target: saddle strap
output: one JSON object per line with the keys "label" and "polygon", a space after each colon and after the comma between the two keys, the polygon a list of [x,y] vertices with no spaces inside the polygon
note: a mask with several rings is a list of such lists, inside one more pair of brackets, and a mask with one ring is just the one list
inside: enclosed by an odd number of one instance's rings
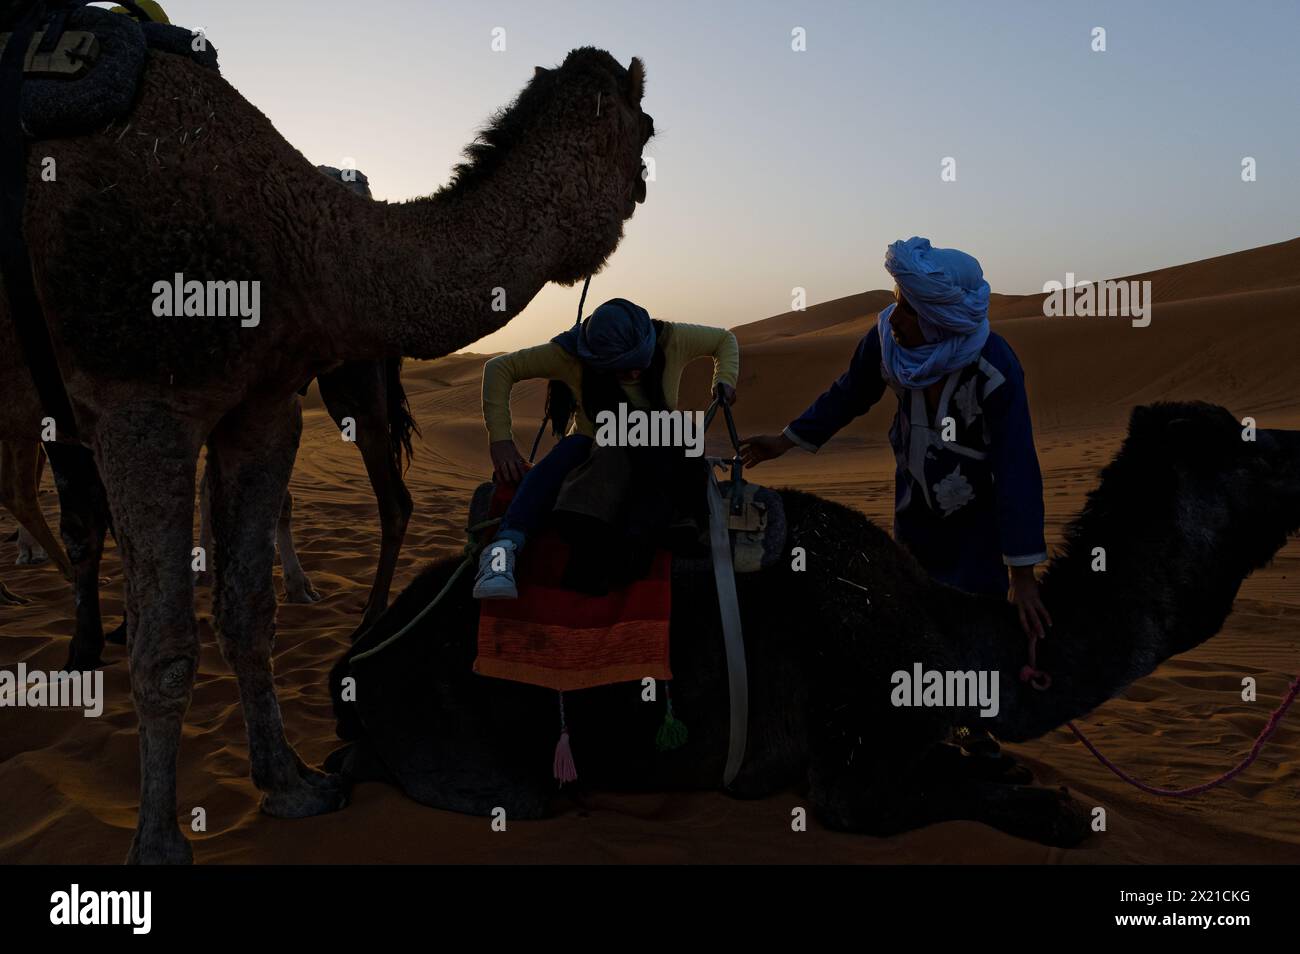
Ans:
{"label": "saddle strap", "polygon": [[36,291],[30,255],[23,229],[27,173],[27,148],[21,124],[21,88],[27,51],[46,14],[43,4],[35,4],[14,27],[9,41],[0,57],[0,235],[0,273],[3,277],[19,348],[29,369],[44,412],[55,420],[58,438],[76,440],[77,430],[70,400],[58,365],[53,343]]}
{"label": "saddle strap", "polygon": [[748,720],[748,685],[746,657],[731,552],[728,509],[723,501],[716,478],[710,466],[707,491],[711,550],[728,671],[730,714],[730,730],[728,752],[723,779],[724,787],[729,787],[738,775],[746,752]]}

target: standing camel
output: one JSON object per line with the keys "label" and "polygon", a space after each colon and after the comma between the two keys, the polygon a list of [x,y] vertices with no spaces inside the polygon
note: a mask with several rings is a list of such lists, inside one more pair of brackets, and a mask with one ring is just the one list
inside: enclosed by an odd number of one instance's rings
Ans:
{"label": "standing camel", "polygon": [[43,562],[40,551],[53,562],[66,577],[71,577],[71,567],[65,554],[47,523],[40,506],[39,487],[44,457],[38,441],[0,441],[0,503],[13,515],[19,526],[19,553],[18,564],[33,564]]}
{"label": "standing camel", "polygon": [[[35,282],[82,439],[93,451],[124,560],[131,688],[140,723],[141,783],[139,817],[128,861],[189,862],[193,851],[177,825],[176,761],[199,655],[191,560],[198,455],[206,443],[215,543],[214,622],[223,652],[236,676],[248,733],[252,777],[270,815],[300,817],[338,809],[346,800],[340,781],[305,766],[285,737],[270,664],[275,625],[274,536],[301,430],[290,406],[307,380],[346,361],[446,355],[505,325],[550,281],[571,285],[602,268],[646,191],[641,153],[654,128],[643,109],[644,67],[635,57],[626,69],[605,51],[582,47],[553,69],[538,69],[520,94],[470,145],[450,184],[430,196],[398,204],[368,202],[322,177],[221,75],[186,58],[151,49],[128,122],[99,133],[37,142],[29,152],[25,227]],[[0,311],[0,439],[33,440],[43,414],[16,339],[6,296]],[[258,313],[231,317],[159,316],[157,287],[179,273],[189,282],[240,282]],[[43,156],[58,162],[57,188],[41,181]]]}
{"label": "standing camel", "polygon": [[[402,475],[412,456],[411,435],[418,432],[401,383],[401,358],[382,361],[349,362],[317,378],[325,408],[341,431],[350,418],[355,428],[356,439],[378,507],[381,529],[380,557],[361,622],[352,639],[367,629],[386,609],[388,596],[413,502]],[[276,528],[276,548],[281,561],[286,603],[313,603],[320,599],[297,556],[292,528],[293,494],[286,492]],[[200,484],[200,545],[207,553],[212,551],[210,501],[206,472]],[[211,573],[206,571],[197,575],[198,582],[211,583]],[[291,413],[301,417],[300,404]]]}
{"label": "standing camel", "polygon": [[[353,638],[369,627],[384,611],[405,532],[414,505],[402,475],[412,456],[411,434],[418,433],[401,381],[401,358],[350,362],[317,377],[324,406],[341,431],[351,419],[357,444],[378,506],[381,530],[380,557],[363,616]],[[292,531],[293,496],[287,492],[276,529],[276,546],[280,557],[287,603],[311,603],[320,599],[298,559]],[[358,170],[345,171],[321,164],[317,169],[369,200],[372,196],[367,177]],[[211,522],[206,474],[200,490],[201,521],[200,546],[211,553]],[[198,575],[201,582],[209,583],[212,575],[208,571]]]}

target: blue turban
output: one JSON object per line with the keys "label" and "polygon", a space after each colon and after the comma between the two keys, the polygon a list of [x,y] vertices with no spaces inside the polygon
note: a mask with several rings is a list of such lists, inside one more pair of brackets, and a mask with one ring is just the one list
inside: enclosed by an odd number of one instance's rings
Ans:
{"label": "blue turban", "polygon": [[977,259],[959,250],[933,248],[928,239],[914,237],[889,245],[884,266],[894,278],[907,302],[918,314],[918,323],[926,343],[915,348],[906,348],[894,342],[889,320],[896,306],[892,305],[880,313],[878,324],[886,375],[905,388],[925,387],[977,359],[989,335],[988,310],[990,289]]}
{"label": "blue turban", "polygon": [[651,364],[656,344],[656,332],[649,314],[645,309],[625,299],[616,298],[602,304],[581,323],[551,340],[595,370],[604,371],[644,370]]}

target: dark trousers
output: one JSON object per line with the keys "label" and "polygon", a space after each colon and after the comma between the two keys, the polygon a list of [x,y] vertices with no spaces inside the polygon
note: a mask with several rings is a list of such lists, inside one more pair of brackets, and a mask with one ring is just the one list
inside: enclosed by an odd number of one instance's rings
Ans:
{"label": "dark trousers", "polygon": [[521,546],[527,535],[535,532],[552,509],[566,476],[587,458],[594,443],[593,438],[579,434],[572,434],[563,438],[538,462],[526,473],[502,519],[498,536],[513,540]]}

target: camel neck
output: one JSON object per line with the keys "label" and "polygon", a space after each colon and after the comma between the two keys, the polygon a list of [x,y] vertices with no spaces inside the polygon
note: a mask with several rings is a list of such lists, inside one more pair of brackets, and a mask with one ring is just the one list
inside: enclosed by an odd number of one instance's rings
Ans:
{"label": "camel neck", "polygon": [[[1235,595],[1251,567],[1211,556],[1224,548],[1166,529],[1163,536],[1137,527],[1108,526],[1106,519],[1095,513],[1075,522],[1065,552],[1050,564],[1042,586],[1042,596],[1055,624],[1048,637],[1037,644],[1038,668],[1050,674],[1053,686],[1042,692],[1019,682],[1001,718],[1000,732],[1010,740],[1033,738],[1091,711],[1173,655],[1187,651],[1217,633],[1230,613]],[[1021,636],[1014,672],[1027,661],[1027,638]]]}
{"label": "camel neck", "polygon": [[366,350],[377,356],[398,354],[418,358],[436,358],[463,348],[505,325],[529,303],[553,273],[565,246],[552,217],[527,215],[528,205],[507,192],[479,185],[392,205],[377,204],[364,211],[374,217],[368,246],[348,267],[358,268],[357,296],[352,305],[353,320],[346,338],[350,350],[347,357],[356,357],[357,330],[366,341]]}

